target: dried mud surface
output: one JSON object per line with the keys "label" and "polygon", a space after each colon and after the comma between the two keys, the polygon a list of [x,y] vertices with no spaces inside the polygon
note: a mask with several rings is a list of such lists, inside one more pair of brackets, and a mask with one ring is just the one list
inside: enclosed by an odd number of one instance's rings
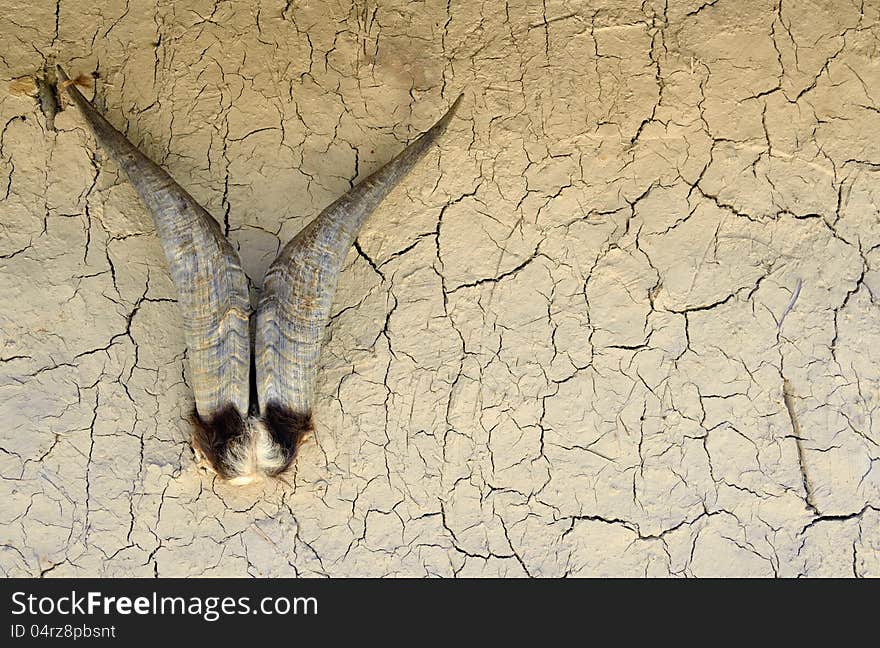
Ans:
{"label": "dried mud surface", "polygon": [[[8,576],[382,576],[585,576],[880,576],[880,4],[875,1],[682,1],[286,2],[201,1],[28,3],[0,0],[0,423],[0,572]],[[322,357],[316,436],[304,447],[287,482],[232,488],[198,472],[187,443],[190,397],[180,316],[152,223],[119,170],[98,150],[76,111],[59,106],[51,88],[53,63],[97,78],[87,93],[111,119],[222,221],[257,291],[277,248],[356,180],[388,160],[464,91],[464,102],[444,141],[369,221],[347,261]]]}

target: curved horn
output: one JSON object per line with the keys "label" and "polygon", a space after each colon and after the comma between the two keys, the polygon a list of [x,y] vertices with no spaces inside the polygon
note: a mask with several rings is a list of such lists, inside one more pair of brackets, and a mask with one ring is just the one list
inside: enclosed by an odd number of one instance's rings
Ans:
{"label": "curved horn", "polygon": [[459,96],[442,118],[389,162],[328,207],[284,247],[267,272],[263,294],[258,307],[255,350],[259,405],[264,416],[274,416],[280,411],[297,421],[304,432],[311,428],[311,410],[315,378],[321,343],[342,265],[362,225],[383,199],[407,174],[446,129],[463,97]]}
{"label": "curved horn", "polygon": [[102,116],[81,93],[58,65],[57,71],[62,85],[79,109],[99,143],[125,173],[153,218],[177,292],[184,323],[191,377],[198,419],[208,422],[208,446],[219,442],[209,422],[221,416],[226,431],[240,429],[240,423],[249,406],[250,343],[248,326],[249,302],[246,277],[237,254],[214,219],[162,169],[143,154]]}

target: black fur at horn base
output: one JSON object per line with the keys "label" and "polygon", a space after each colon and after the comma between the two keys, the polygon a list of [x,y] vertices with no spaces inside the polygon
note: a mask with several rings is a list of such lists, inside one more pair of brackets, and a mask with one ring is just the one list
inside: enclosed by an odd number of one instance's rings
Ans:
{"label": "black fur at horn base", "polygon": [[226,460],[228,447],[231,443],[240,439],[244,433],[245,425],[244,420],[234,405],[229,404],[208,419],[204,420],[194,408],[191,418],[193,423],[192,442],[214,469],[220,477],[227,478],[232,476]]}
{"label": "black fur at horn base", "polygon": [[287,470],[295,457],[300,443],[305,435],[314,429],[311,412],[297,412],[275,402],[269,402],[262,417],[272,437],[273,441],[283,449],[286,460],[285,466],[274,473],[277,475]]}

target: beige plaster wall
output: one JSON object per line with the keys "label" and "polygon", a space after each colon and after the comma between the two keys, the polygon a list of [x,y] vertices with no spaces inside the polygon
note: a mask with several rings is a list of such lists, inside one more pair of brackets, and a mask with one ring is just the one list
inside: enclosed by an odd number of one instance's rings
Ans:
{"label": "beige plaster wall", "polygon": [[[4,575],[270,575],[532,575],[767,576],[880,575],[880,5],[876,0],[546,1],[74,1],[26,3],[0,0],[0,569]],[[358,179],[388,160],[464,91],[464,104],[442,144],[374,215],[348,258],[323,356],[316,437],[304,447],[287,481],[244,488],[227,486],[197,472],[187,442],[190,403],[180,317],[151,219],[72,109],[56,110],[49,86],[55,61],[73,73],[98,74],[93,90],[100,108],[225,224],[256,290],[279,245]]]}

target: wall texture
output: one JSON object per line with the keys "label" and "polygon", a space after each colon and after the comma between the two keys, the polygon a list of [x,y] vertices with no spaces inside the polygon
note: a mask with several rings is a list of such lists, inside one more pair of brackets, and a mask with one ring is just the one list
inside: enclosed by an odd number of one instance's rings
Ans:
{"label": "wall texture", "polygon": [[[876,0],[505,1],[265,1],[41,2],[0,1],[0,296],[0,570],[7,575],[532,575],[766,576],[880,575],[880,6]],[[347,261],[324,351],[316,432],[286,481],[236,489],[197,472],[187,443],[189,395],[180,317],[153,224],[118,169],[99,152],[76,111],[57,105],[50,86],[56,60],[73,73],[98,74],[91,90],[100,108],[225,224],[256,290],[279,245],[356,180],[386,161],[463,91],[466,100],[442,144],[372,218]]]}

